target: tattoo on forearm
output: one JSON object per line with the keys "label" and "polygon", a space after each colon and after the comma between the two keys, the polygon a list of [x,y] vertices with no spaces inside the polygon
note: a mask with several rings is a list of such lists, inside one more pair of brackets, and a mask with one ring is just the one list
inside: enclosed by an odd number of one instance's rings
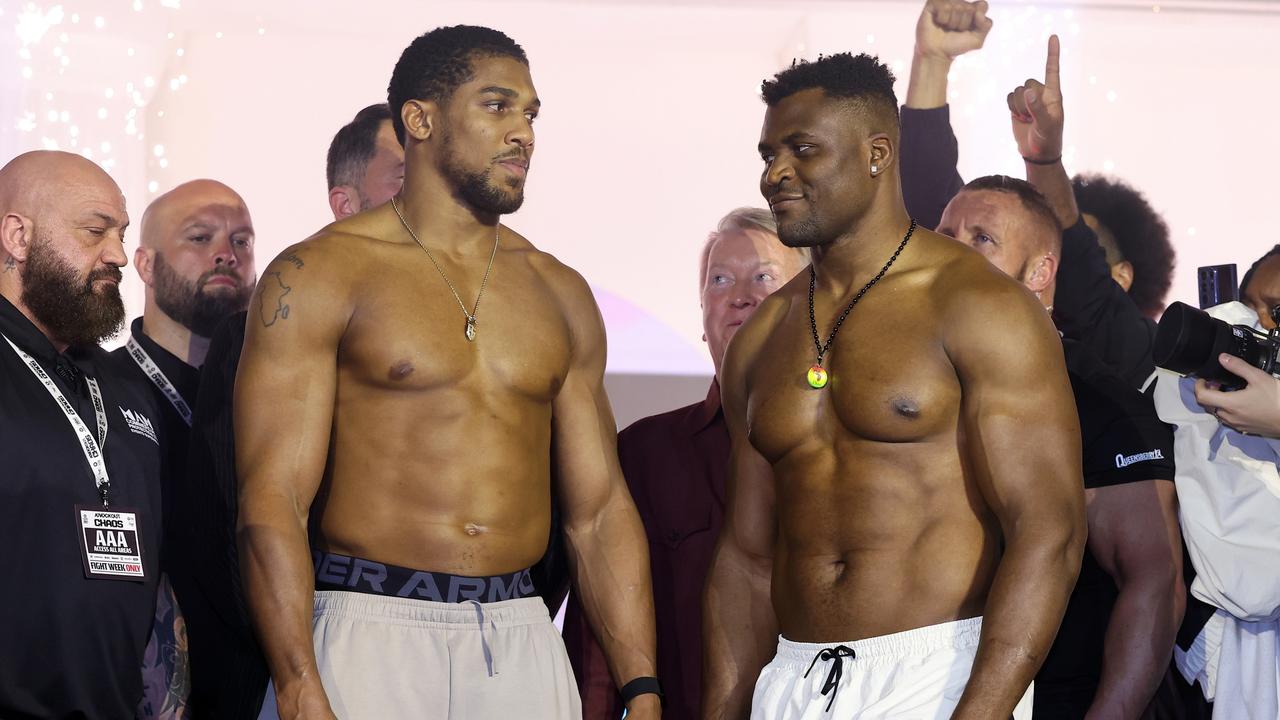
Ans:
{"label": "tattoo on forearm", "polygon": [[277,271],[270,271],[265,274],[261,280],[262,286],[260,290],[260,319],[265,327],[271,326],[279,320],[289,318],[290,306],[285,302],[285,298],[291,293],[292,288],[283,282],[281,273]]}
{"label": "tattoo on forearm", "polygon": [[8,273],[14,270],[17,266],[15,258],[11,255],[6,257],[4,264],[4,272]]}
{"label": "tattoo on forearm", "polygon": [[302,269],[305,264],[302,259],[298,257],[294,251],[288,251],[280,258],[283,260],[291,263],[298,269]]}
{"label": "tattoo on forearm", "polygon": [[143,720],[179,720],[184,717],[190,682],[187,642],[184,619],[168,580],[163,577],[158,591],[156,613],[150,642],[146,650],[142,671],[145,689],[136,715]]}

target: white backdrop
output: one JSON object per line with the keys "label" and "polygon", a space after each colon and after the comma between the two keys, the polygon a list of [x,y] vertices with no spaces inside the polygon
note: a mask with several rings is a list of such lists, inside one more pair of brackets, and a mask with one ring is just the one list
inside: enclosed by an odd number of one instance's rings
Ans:
{"label": "white backdrop", "polygon": [[[188,179],[213,176],[238,189],[248,202],[257,228],[259,263],[328,222],[323,158],[333,133],[364,105],[381,100],[398,53],[413,37],[437,25],[465,22],[499,27],[525,46],[544,106],[525,207],[508,223],[583,273],[596,289],[610,332],[610,372],[709,375],[711,368],[701,338],[695,270],[700,243],[719,216],[735,206],[761,203],[756,187],[760,162],[754,150],[764,107],[758,98],[759,81],[799,56],[846,50],[876,52],[898,72],[903,97],[919,3],[915,0],[745,2],[644,0],[495,2],[401,0],[256,2],[248,0],[2,0],[0,15],[0,163],[24,150],[51,146],[82,151],[109,168],[127,195],[135,223],[150,197]],[[984,50],[955,66],[952,101],[964,175],[1022,171],[1010,138],[1004,95],[1027,77],[1042,77],[1044,40],[1051,31],[1062,34],[1070,170],[1109,170],[1142,188],[1169,221],[1179,253],[1178,276],[1170,298],[1195,298],[1195,266],[1230,261],[1246,265],[1277,241],[1267,227],[1280,155],[1273,126],[1280,107],[1275,91],[1280,5],[1269,2],[991,1],[995,28]],[[141,282],[126,269],[130,316],[141,311]]]}

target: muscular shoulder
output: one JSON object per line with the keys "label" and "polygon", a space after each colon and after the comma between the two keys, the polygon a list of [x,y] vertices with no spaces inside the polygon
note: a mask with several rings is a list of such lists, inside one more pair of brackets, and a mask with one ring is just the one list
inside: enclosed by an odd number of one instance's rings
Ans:
{"label": "muscular shoulder", "polygon": [[1047,310],[1034,295],[1016,280],[1006,275],[973,250],[955,243],[958,250],[940,272],[931,289],[932,304],[942,330],[943,339],[949,349],[976,344],[998,343],[998,347],[1008,347],[1012,352],[1029,342],[1048,343],[1057,349],[1058,339]]}
{"label": "muscular shoulder", "polygon": [[269,328],[282,321],[297,318],[299,311],[314,318],[340,319],[344,324],[351,311],[353,280],[359,276],[368,261],[367,245],[378,241],[333,230],[331,226],[302,241],[290,246],[276,256],[262,271],[250,310],[250,320]]}
{"label": "muscular shoulder", "polygon": [[576,270],[549,253],[538,249],[522,236],[508,229],[502,238],[508,250],[524,254],[529,267],[558,301],[561,310],[576,333],[593,333],[597,330],[603,336],[603,325],[594,295],[587,280]]}
{"label": "muscular shoulder", "polygon": [[785,285],[767,297],[734,335],[726,350],[722,366],[721,388],[723,401],[727,412],[730,407],[741,409],[746,395],[746,377],[769,337],[778,327],[794,303],[807,292],[808,272],[803,271]]}

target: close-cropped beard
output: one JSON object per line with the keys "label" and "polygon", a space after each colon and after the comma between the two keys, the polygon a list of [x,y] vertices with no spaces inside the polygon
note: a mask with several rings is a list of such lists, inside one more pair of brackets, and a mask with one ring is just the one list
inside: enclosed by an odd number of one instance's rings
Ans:
{"label": "close-cropped beard", "polygon": [[[219,266],[201,275],[195,283],[183,278],[165,262],[162,253],[157,252],[154,259],[153,272],[153,291],[157,306],[171,318],[198,336],[210,337],[220,322],[228,316],[247,309],[253,290],[253,286],[244,284],[232,270]],[[238,284],[224,292],[206,293],[204,287],[213,276],[224,276],[232,279]]]}

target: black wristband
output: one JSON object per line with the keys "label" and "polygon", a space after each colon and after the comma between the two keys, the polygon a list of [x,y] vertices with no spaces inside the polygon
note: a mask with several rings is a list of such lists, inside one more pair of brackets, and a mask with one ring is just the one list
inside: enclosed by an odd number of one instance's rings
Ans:
{"label": "black wristband", "polygon": [[661,704],[665,709],[665,696],[658,678],[650,676],[636,677],[621,687],[619,691],[624,704],[629,704],[631,700],[640,695],[649,693],[658,695]]}
{"label": "black wristband", "polygon": [[1045,166],[1057,164],[1061,161],[1063,156],[1061,155],[1049,160],[1042,160],[1023,156],[1024,161],[1029,164]]}

